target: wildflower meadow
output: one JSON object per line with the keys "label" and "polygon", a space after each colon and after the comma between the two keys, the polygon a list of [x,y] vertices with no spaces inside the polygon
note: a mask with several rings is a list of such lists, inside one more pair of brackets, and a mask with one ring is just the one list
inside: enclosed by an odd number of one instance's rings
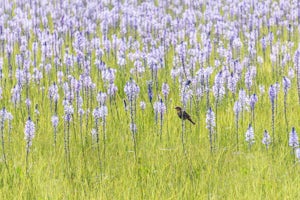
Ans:
{"label": "wildflower meadow", "polygon": [[0,199],[201,199],[300,199],[300,151],[298,134],[300,126],[300,0],[85,0],[0,0]]}

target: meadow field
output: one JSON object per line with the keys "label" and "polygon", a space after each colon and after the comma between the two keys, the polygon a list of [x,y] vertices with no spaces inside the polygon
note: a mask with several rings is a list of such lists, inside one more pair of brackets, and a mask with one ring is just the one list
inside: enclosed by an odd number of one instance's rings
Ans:
{"label": "meadow field", "polygon": [[[188,199],[300,199],[300,152],[297,132],[300,132],[300,1],[293,0],[129,0],[0,0],[0,199],[141,199]],[[179,118],[176,107],[181,107],[195,123]]]}

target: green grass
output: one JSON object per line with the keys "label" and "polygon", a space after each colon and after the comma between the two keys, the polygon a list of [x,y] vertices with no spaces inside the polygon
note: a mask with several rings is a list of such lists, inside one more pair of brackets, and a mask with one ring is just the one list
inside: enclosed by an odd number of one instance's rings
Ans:
{"label": "green grass", "polygon": [[[294,163],[294,156],[287,144],[284,122],[280,117],[282,113],[282,106],[278,106],[276,118],[276,137],[281,138],[281,143],[266,151],[261,142],[264,127],[271,130],[269,99],[265,97],[259,100],[256,110],[256,121],[255,126],[256,142],[250,151],[244,140],[244,135],[249,120],[248,113],[245,113],[245,118],[240,127],[240,151],[236,152],[235,141],[235,133],[232,109],[226,105],[220,105],[218,125],[218,139],[212,154],[209,149],[208,132],[205,128],[205,112],[200,112],[200,121],[194,126],[186,122],[185,144],[186,148],[186,155],[183,150],[181,140],[181,122],[173,109],[177,104],[170,102],[168,111],[165,116],[162,139],[157,136],[159,125],[155,124],[153,111],[149,103],[143,114],[138,108],[136,120],[138,128],[138,140],[137,158],[134,157],[133,144],[129,127],[129,113],[123,110],[121,99],[117,99],[118,111],[114,106],[109,107],[109,113],[107,121],[107,128],[106,155],[101,155],[103,165],[101,170],[98,163],[96,147],[91,141],[90,131],[91,125],[87,131],[83,126],[83,133],[88,139],[84,146],[85,157],[83,157],[79,130],[80,126],[75,116],[71,126],[71,167],[67,168],[64,155],[63,140],[63,128],[62,121],[59,127],[57,146],[53,146],[53,136],[50,120],[49,109],[40,110],[41,115],[31,150],[29,162],[30,168],[27,175],[25,164],[25,145],[23,129],[26,118],[18,116],[19,110],[14,114],[12,137],[12,141],[6,144],[6,152],[8,156],[9,174],[3,163],[0,169],[2,174],[0,185],[1,196],[6,199],[105,199],[228,199],[232,198],[245,199],[298,199],[299,180],[298,175],[300,167],[298,163]],[[295,124],[297,129],[297,109],[289,115],[290,124]],[[294,99],[289,101],[289,111],[297,105],[295,94]],[[191,115],[195,118],[195,111],[191,111]],[[103,140],[99,144],[103,149]],[[116,114],[117,110],[119,114],[119,119]],[[290,96],[294,93],[292,89]]]}
{"label": "green grass", "polygon": [[[217,128],[213,151],[211,152],[205,120],[206,112],[206,99],[204,95],[198,103],[195,96],[188,102],[186,109],[196,123],[194,127],[189,121],[185,122],[185,133],[182,132],[182,122],[178,117],[174,108],[181,105],[179,81],[171,78],[170,73],[173,66],[174,49],[172,45],[166,55],[166,67],[158,70],[157,83],[153,82],[153,103],[148,102],[147,83],[153,78],[149,69],[141,76],[131,75],[140,88],[140,94],[136,101],[136,113],[134,120],[137,126],[137,147],[135,156],[134,145],[129,127],[130,121],[130,111],[125,111],[123,101],[126,100],[129,106],[124,89],[125,84],[131,77],[129,70],[134,64],[127,59],[127,65],[121,69],[115,61],[113,53],[103,56],[107,66],[117,70],[115,84],[119,87],[115,98],[107,99],[108,113],[106,121],[106,129],[105,152],[102,125],[99,125],[100,149],[98,153],[97,144],[92,138],[91,132],[95,125],[92,113],[97,104],[95,97],[98,91],[105,91],[105,86],[94,64],[96,51],[92,50],[91,77],[97,88],[93,91],[93,98],[88,101],[82,92],[84,110],[90,109],[88,117],[84,115],[82,124],[80,124],[76,109],[70,125],[70,164],[66,160],[64,141],[64,113],[62,102],[64,97],[61,83],[59,90],[60,97],[58,107],[59,124],[57,135],[57,145],[54,146],[51,118],[53,114],[48,97],[48,88],[58,78],[53,62],[54,57],[45,62],[53,64],[51,74],[45,74],[40,85],[30,82],[29,97],[31,101],[31,116],[36,126],[36,135],[33,139],[28,162],[26,164],[26,143],[24,139],[24,128],[28,115],[24,101],[26,97],[26,87],[23,88],[21,104],[15,107],[10,101],[12,88],[16,85],[15,71],[11,80],[8,76],[8,55],[0,53],[4,60],[3,77],[1,81],[3,92],[0,102],[13,116],[11,133],[6,121],[4,128],[4,141],[5,149],[1,148],[0,167],[0,199],[152,199],[300,199],[300,179],[298,175],[300,171],[300,165],[288,143],[288,135],[293,125],[300,133],[299,118],[300,114],[296,78],[292,79],[292,86],[288,93],[287,109],[289,126],[285,125],[282,86],[276,102],[275,121],[275,142],[267,150],[261,142],[264,130],[267,129],[272,138],[271,106],[268,94],[269,86],[277,81],[281,83],[282,76],[287,74],[287,66],[283,69],[282,73],[272,74],[272,66],[269,58],[270,48],[266,51],[267,58],[262,66],[255,62],[257,73],[251,92],[258,94],[259,99],[255,109],[255,120],[253,124],[255,135],[255,143],[250,150],[245,140],[245,133],[251,120],[250,113],[245,110],[239,121],[239,149],[237,151],[235,121],[233,110],[234,100],[232,94],[228,94],[218,105]],[[170,87],[170,94],[165,102],[167,106],[162,128],[162,137],[160,137],[160,121],[156,123],[152,104],[161,97],[161,84],[166,81]],[[68,46],[71,53],[75,54],[69,33],[62,47],[62,55]],[[17,67],[15,60],[20,48],[15,42],[12,58],[13,72]],[[82,72],[75,64],[72,70],[72,77],[78,78]],[[113,34],[121,35],[119,28],[115,30],[109,29],[109,38]],[[210,79],[210,86],[213,85],[215,74],[222,68],[216,68]],[[139,107],[140,100],[148,104],[143,112]],[[50,15],[48,15],[51,32],[55,28]],[[284,35],[276,40],[287,41],[287,33],[285,29]],[[38,65],[40,64],[42,55],[39,47],[37,58]],[[262,84],[267,92],[261,95],[258,88]],[[40,115],[36,116],[33,109],[38,103]],[[210,98],[212,109],[216,109],[212,92]],[[242,46],[241,60],[248,54]],[[36,36],[31,32],[30,48]],[[212,67],[215,61],[212,55],[209,59]],[[245,88],[243,79],[238,89]],[[66,67],[62,66],[58,69],[66,73]],[[4,150],[6,154],[8,169],[5,165]],[[95,35],[101,37],[100,27]],[[262,29],[262,35],[267,33],[267,29]],[[297,34],[292,39],[297,44]],[[259,46],[258,55],[263,56]],[[270,28],[276,33],[275,26]],[[198,62],[196,70],[201,68]],[[141,37],[136,39],[141,43]],[[295,52],[296,47],[290,51]],[[128,34],[133,34],[132,29]],[[69,80],[64,76],[64,81]],[[213,49],[213,55],[217,49]]]}

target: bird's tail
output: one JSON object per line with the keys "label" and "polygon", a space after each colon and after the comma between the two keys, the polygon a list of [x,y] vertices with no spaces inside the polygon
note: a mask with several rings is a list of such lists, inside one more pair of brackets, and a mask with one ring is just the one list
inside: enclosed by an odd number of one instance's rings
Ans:
{"label": "bird's tail", "polygon": [[195,125],[195,122],[192,121],[191,118],[188,118],[189,121],[194,125]]}

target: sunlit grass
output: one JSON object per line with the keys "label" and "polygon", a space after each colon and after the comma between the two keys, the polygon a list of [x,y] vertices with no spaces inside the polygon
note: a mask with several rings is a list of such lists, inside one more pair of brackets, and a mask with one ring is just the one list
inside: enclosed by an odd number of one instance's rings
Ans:
{"label": "sunlit grass", "polygon": [[[31,102],[31,109],[29,114],[25,105],[27,85],[23,84],[21,103],[15,106],[11,101],[11,90],[17,83],[14,72],[18,68],[15,57],[21,52],[17,41],[13,47],[13,53],[11,59],[13,74],[9,77],[8,59],[6,53],[0,52],[4,62],[3,72],[4,78],[0,80],[3,91],[0,105],[13,115],[11,135],[6,121],[4,128],[4,142],[6,149],[1,148],[0,167],[0,194],[2,199],[296,199],[300,198],[299,181],[300,164],[296,159],[292,148],[288,146],[288,134],[294,126],[300,133],[299,118],[300,114],[296,78],[292,79],[292,85],[287,98],[288,128],[285,122],[283,100],[282,77],[287,75],[289,67],[293,67],[292,61],[284,68],[280,69],[279,62],[272,66],[269,46],[266,51],[266,58],[262,65],[253,60],[250,64],[256,67],[257,75],[248,96],[256,92],[258,101],[255,107],[255,118],[252,124],[255,135],[255,142],[250,150],[245,140],[245,134],[251,119],[251,112],[244,110],[239,119],[239,147],[237,151],[235,118],[233,108],[237,97],[228,92],[218,104],[216,135],[213,142],[213,150],[210,149],[209,132],[206,127],[205,119],[207,110],[205,94],[197,101],[195,94],[188,102],[185,108],[197,125],[184,121],[185,133],[182,132],[182,122],[176,114],[175,107],[182,106],[180,91],[183,84],[171,78],[171,70],[174,66],[175,47],[171,46],[166,53],[163,67],[157,71],[157,77],[148,67],[143,75],[129,74],[134,63],[127,58],[125,67],[119,66],[115,59],[116,53],[113,48],[109,54],[104,53],[103,60],[107,66],[117,70],[115,84],[118,88],[117,94],[107,99],[108,114],[105,129],[107,137],[104,142],[101,120],[99,122],[99,153],[97,143],[92,136],[92,130],[95,126],[93,111],[97,106],[96,96],[99,91],[106,92],[106,87],[95,64],[95,48],[85,58],[91,68],[90,76],[96,87],[88,97],[85,90],[80,91],[83,101],[84,114],[81,122],[74,102],[74,114],[70,123],[70,163],[66,160],[64,138],[66,127],[64,123],[64,109],[62,105],[64,94],[62,84],[58,83],[57,72],[61,70],[64,74],[63,82],[68,82],[70,75],[78,80],[85,70],[75,62],[68,75],[64,63],[55,70],[54,55],[42,64],[52,63],[52,69],[48,75],[42,68],[43,78],[40,84],[36,84],[32,79],[29,85],[29,98]],[[275,105],[275,132],[276,142],[267,149],[261,142],[265,129],[272,133],[271,105],[268,93],[269,87],[277,81],[282,85]],[[129,101],[124,91],[124,85],[133,78],[140,88],[139,96],[133,102],[135,109],[134,121],[137,127],[136,143],[137,147],[135,152],[130,126],[131,118],[129,108]],[[54,131],[50,120],[54,113],[50,108],[48,93],[49,86],[55,82],[59,85],[59,99],[57,112],[59,119],[57,131],[57,142],[54,146]],[[215,75],[227,64],[216,52],[213,47],[212,56],[202,64],[196,63],[194,74],[202,67],[208,67],[208,62],[214,69],[209,86],[213,86]],[[26,162],[26,142],[24,138],[24,126],[30,114],[36,128],[27,163]],[[156,122],[153,104],[162,97],[167,108],[164,118],[161,132],[160,121]],[[70,32],[64,34],[65,39],[60,56],[62,63],[67,49],[72,55],[77,54],[73,49]],[[161,87],[165,81],[170,87],[170,93],[166,100],[162,96]],[[37,37],[32,30],[28,46],[32,54],[30,58],[33,59],[32,45]],[[275,41],[287,41],[288,33],[285,27],[281,37],[275,35]],[[292,40],[296,45],[290,50],[292,55],[297,48],[298,32],[294,31]],[[149,102],[147,86],[152,80],[153,100]],[[111,39],[113,34],[122,36],[119,28],[109,30],[108,38]],[[211,109],[216,110],[215,99],[211,91],[209,95]],[[237,90],[246,89],[244,78],[246,66]],[[246,47],[242,46],[239,59],[241,63],[247,54]],[[38,69],[42,59],[41,46],[39,45],[37,57]],[[48,13],[50,31],[55,30],[55,24]],[[101,29],[97,26],[94,36],[102,38]],[[264,56],[260,44],[257,48],[257,56]],[[139,106],[141,101],[146,101],[146,110],[141,110]],[[127,39],[136,33],[131,30],[123,37]],[[219,67],[215,67],[216,58],[224,61]],[[261,94],[258,89],[261,84],[265,87],[265,93]],[[262,28],[261,35],[268,34],[268,29]],[[38,105],[39,115],[34,112],[35,105]],[[270,29],[275,33],[278,28],[273,25]],[[140,35],[135,39],[142,44],[142,39]],[[5,150],[7,166],[6,168],[3,154]],[[33,73],[33,62],[29,70]],[[241,32],[241,40],[246,36]],[[228,46],[228,41],[224,41],[224,46]],[[127,104],[127,111],[124,105],[124,100]],[[210,34],[212,40],[216,35]],[[196,38],[200,39],[200,32]],[[183,79],[192,78],[182,76]],[[274,72],[272,67],[278,71]]]}

